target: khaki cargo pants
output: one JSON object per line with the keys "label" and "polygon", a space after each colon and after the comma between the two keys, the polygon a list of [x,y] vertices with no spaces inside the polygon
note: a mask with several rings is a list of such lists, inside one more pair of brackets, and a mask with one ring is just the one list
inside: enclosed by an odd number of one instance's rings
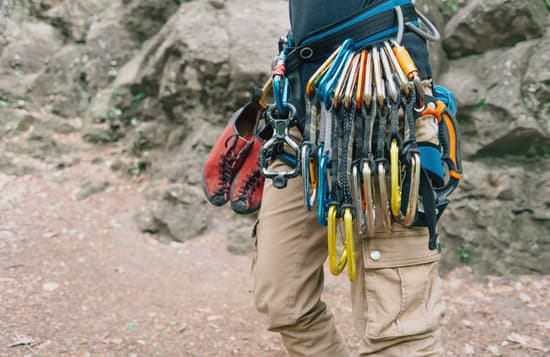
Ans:
{"label": "khaki cargo pants", "polygon": [[[301,178],[289,180],[286,189],[273,188],[270,180],[266,180],[262,204],[254,234],[256,238],[256,250],[253,263],[255,301],[258,311],[266,318],[269,330],[279,332],[290,356],[302,356],[329,357],[350,356],[346,343],[336,328],[333,316],[321,298],[323,287],[323,264],[327,257],[327,243],[326,228],[318,225],[315,211],[307,212],[304,207]],[[444,311],[441,299],[441,283],[438,273],[439,254],[435,251],[429,251],[427,230],[420,228],[406,228],[394,224],[390,238],[382,236],[367,239],[357,238],[355,243],[357,271],[356,279],[352,284],[351,294],[355,327],[363,338],[359,350],[360,356],[441,356],[441,348],[439,326]],[[284,169],[282,161],[275,161],[272,169]],[[341,279],[347,279],[347,274],[343,273]]]}

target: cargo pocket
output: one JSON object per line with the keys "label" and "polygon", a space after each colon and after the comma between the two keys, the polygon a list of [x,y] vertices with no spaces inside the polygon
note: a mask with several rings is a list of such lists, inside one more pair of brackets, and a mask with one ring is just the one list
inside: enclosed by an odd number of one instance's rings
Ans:
{"label": "cargo pocket", "polygon": [[366,336],[372,340],[391,339],[415,335],[433,331],[438,327],[444,312],[444,308],[441,298],[441,280],[438,274],[438,263],[440,256],[437,251],[430,251],[427,246],[427,238],[421,238],[417,235],[403,238],[363,240],[362,246],[364,261],[366,308],[364,313],[366,321]]}

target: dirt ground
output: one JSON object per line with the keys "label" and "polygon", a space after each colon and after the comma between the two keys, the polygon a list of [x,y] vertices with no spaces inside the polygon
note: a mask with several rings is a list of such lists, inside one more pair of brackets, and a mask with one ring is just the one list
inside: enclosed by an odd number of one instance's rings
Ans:
{"label": "dirt ground", "polygon": [[[0,175],[0,356],[286,356],[279,337],[265,331],[261,320],[254,310],[250,287],[250,257],[233,255],[227,252],[222,226],[197,239],[183,243],[164,244],[137,230],[131,218],[139,205],[146,182],[116,176],[105,163],[91,164],[91,157],[61,171],[47,167],[36,173],[21,177]],[[478,278],[466,267],[445,276],[445,299],[448,311],[443,325],[447,356],[547,356],[550,349],[550,276],[521,276],[514,282],[495,277]],[[360,340],[352,326],[347,278],[327,275],[325,299],[336,314],[339,325],[353,351]],[[90,177],[111,182],[107,190],[82,200],[76,199],[81,182]]]}

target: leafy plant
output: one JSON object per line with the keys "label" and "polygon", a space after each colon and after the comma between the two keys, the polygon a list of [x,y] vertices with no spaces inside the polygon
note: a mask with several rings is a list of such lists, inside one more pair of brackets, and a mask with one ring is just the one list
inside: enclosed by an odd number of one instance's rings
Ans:
{"label": "leafy plant", "polygon": [[470,252],[469,248],[465,246],[461,246],[458,251],[458,256],[460,261],[467,264],[469,261],[470,256]]}

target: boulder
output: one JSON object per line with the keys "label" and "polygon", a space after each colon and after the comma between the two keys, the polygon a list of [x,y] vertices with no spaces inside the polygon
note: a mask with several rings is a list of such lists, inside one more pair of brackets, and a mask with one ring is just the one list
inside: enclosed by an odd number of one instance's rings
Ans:
{"label": "boulder", "polygon": [[517,155],[529,154],[530,149],[526,142],[533,143],[539,146],[546,146],[550,138],[547,119],[539,117],[526,107],[522,87],[522,82],[532,55],[539,42],[535,40],[522,42],[509,49],[499,49],[449,62],[449,69],[441,78],[441,82],[456,93],[459,106],[458,118],[460,123],[464,141],[463,152],[466,158],[478,155],[486,156]]}
{"label": "boulder", "polygon": [[456,58],[474,54],[479,54],[496,48],[513,46],[518,42],[539,37],[544,34],[546,26],[547,10],[543,1],[490,0],[472,0],[449,21],[445,28],[444,48],[450,58]]}
{"label": "boulder", "polygon": [[496,160],[489,162],[464,162],[465,177],[456,193],[451,197],[452,201],[450,206],[443,216],[439,226],[443,248],[442,266],[444,271],[448,271],[461,264],[460,251],[467,251],[469,256],[467,263],[480,273],[501,275],[537,273],[544,273],[550,270],[550,251],[546,249],[550,235],[550,218],[547,214],[549,192],[547,183],[550,178],[550,161],[538,159],[519,162]]}
{"label": "boulder", "polygon": [[179,6],[178,1],[162,1],[140,0],[122,0],[125,10],[122,19],[122,23],[138,40],[143,41],[155,34],[167,22],[168,18],[176,12]]}
{"label": "boulder", "polygon": [[0,71],[4,73],[16,71],[22,74],[34,73],[44,67],[48,62],[51,56],[55,54],[62,46],[62,41],[56,30],[51,25],[41,22],[29,22],[20,23],[18,26],[11,29],[9,37],[9,43],[4,49],[0,57]]}
{"label": "boulder", "polygon": [[58,28],[65,37],[71,41],[84,43],[88,30],[92,23],[98,19],[101,14],[107,7],[111,5],[112,1],[108,0],[96,0],[92,1],[80,0],[66,0],[61,2],[56,6],[47,11],[44,15],[52,24]]}
{"label": "boulder", "polygon": [[100,89],[105,88],[116,76],[119,67],[130,59],[132,53],[139,45],[131,34],[120,23],[120,17],[123,12],[120,4],[115,3],[103,12],[101,20],[91,24],[87,33],[85,44],[69,44],[56,53],[48,65],[33,81],[30,90],[37,103],[42,106],[49,106],[55,114],[71,117],[83,114],[88,106],[90,101]]}
{"label": "boulder", "polygon": [[550,36],[547,36],[535,46],[529,60],[528,66],[522,81],[522,92],[525,105],[537,118],[543,129],[546,133],[550,133],[550,67]]}
{"label": "boulder", "polygon": [[170,186],[165,190],[161,200],[155,206],[152,211],[155,223],[158,228],[158,232],[163,236],[176,241],[185,241],[196,237],[205,231],[208,226],[209,216],[208,216],[206,203],[202,200],[201,193],[195,188],[180,184],[175,184]]}

